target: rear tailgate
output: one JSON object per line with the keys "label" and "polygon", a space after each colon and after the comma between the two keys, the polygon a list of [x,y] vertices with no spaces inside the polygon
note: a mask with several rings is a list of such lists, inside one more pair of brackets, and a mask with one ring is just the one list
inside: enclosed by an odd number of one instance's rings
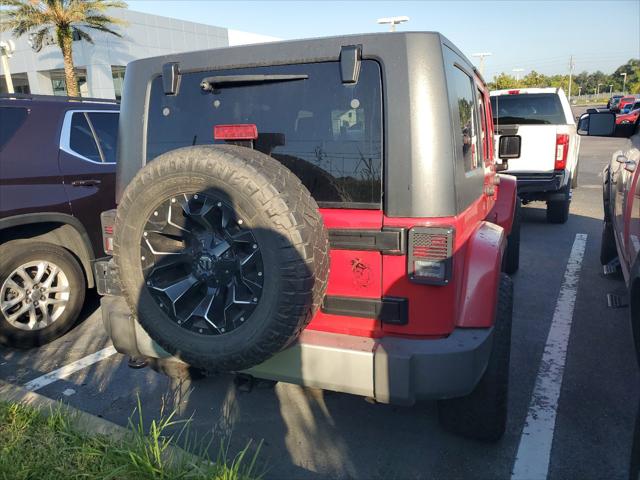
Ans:
{"label": "rear tailgate", "polygon": [[559,128],[554,125],[518,125],[517,135],[521,136],[521,153],[519,158],[509,160],[509,168],[507,172],[550,172],[554,171],[556,147],[556,135]]}

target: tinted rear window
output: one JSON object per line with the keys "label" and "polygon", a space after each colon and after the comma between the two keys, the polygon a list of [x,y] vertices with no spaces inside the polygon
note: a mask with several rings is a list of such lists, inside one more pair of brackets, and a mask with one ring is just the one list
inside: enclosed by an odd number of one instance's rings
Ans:
{"label": "tinted rear window", "polygon": [[[357,85],[342,84],[339,62],[288,65],[183,74],[178,96],[164,96],[161,77],[154,79],[149,110],[147,156],[148,161],[165,152],[184,146],[216,143],[213,138],[213,126],[228,124],[257,124],[259,135],[254,147],[278,160],[298,176],[321,206],[348,208],[379,208],[381,201],[382,131],[381,77],[378,63],[364,59]],[[200,86],[202,79],[209,76],[271,74],[309,75],[303,80],[225,85],[211,93],[202,92]]]}
{"label": "tinted rear window", "polygon": [[88,115],[91,122],[100,145],[105,162],[116,163],[116,153],[118,129],[118,119],[119,117],[117,113],[106,113],[90,112]]}
{"label": "tinted rear window", "polygon": [[537,94],[526,94],[504,95],[492,96],[491,100],[494,117],[494,123],[505,124],[544,124],[555,125],[567,123],[559,97],[555,94],[551,93],[541,93]]}
{"label": "tinted rear window", "polygon": [[29,113],[28,108],[12,107],[2,107],[0,110],[0,149],[1,151],[13,136],[24,123]]}

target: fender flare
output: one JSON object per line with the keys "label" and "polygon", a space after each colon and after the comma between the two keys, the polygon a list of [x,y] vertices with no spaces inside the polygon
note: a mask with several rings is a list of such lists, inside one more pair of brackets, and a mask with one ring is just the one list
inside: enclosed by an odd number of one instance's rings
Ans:
{"label": "fender flare", "polygon": [[[67,214],[54,212],[36,213],[22,214],[0,219],[0,234],[4,231],[12,228],[36,224],[51,223],[70,226],[79,235],[83,252],[70,249],[80,260],[87,280],[87,284],[90,289],[94,286],[94,278],[91,264],[95,258],[95,254],[89,237],[83,225],[77,218]],[[64,244],[59,246],[65,247]]]}
{"label": "fender flare", "polygon": [[506,231],[501,226],[484,220],[471,236],[467,242],[464,264],[465,275],[460,296],[460,308],[456,326],[466,328],[484,328],[494,325],[497,294],[500,281],[502,259],[506,245]]}
{"label": "fender flare", "polygon": [[497,188],[496,201],[487,218],[492,222],[502,227],[508,236],[511,232],[514,221],[515,210],[517,201],[517,178],[511,175],[500,174],[500,183]]}

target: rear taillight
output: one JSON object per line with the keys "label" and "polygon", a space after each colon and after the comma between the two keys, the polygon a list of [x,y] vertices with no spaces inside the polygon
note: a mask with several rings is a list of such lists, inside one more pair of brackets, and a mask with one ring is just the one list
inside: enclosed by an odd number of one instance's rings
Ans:
{"label": "rear taillight", "polygon": [[104,250],[107,255],[112,255],[113,251],[113,239],[115,228],[116,210],[112,209],[101,213],[101,221],[103,241],[103,246]]}
{"label": "rear taillight", "polygon": [[566,168],[566,164],[569,145],[569,134],[556,134],[556,144],[555,169],[558,170],[562,170]]}
{"label": "rear taillight", "polygon": [[445,285],[449,283],[452,273],[452,258],[454,229],[444,227],[415,227],[409,230],[408,273],[410,280],[414,282],[435,285]]}
{"label": "rear taillight", "polygon": [[520,92],[520,90],[509,90],[508,93],[510,95],[519,94]]}

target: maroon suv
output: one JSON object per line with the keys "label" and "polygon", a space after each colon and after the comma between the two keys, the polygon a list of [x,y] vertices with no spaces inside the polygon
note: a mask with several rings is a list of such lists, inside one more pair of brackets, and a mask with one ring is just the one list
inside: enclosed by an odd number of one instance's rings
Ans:
{"label": "maroon suv", "polygon": [[[615,124],[615,114],[606,112],[584,114],[580,120],[578,133],[582,135],[629,137],[632,145],[625,151],[619,150],[613,154],[610,162],[603,171],[603,196],[604,218],[601,248],[601,263],[611,271],[619,265],[626,283],[630,308],[630,317],[637,355],[640,351],[640,137],[640,120],[636,119],[634,124]],[[620,305],[616,296],[609,296],[610,303]]]}
{"label": "maroon suv", "polygon": [[0,98],[0,344],[24,348],[44,344],[65,333],[75,322],[83,305],[86,289],[95,286],[90,262],[103,251],[98,212],[113,206],[118,116],[118,104],[105,100],[74,100],[64,97],[6,95]]}

